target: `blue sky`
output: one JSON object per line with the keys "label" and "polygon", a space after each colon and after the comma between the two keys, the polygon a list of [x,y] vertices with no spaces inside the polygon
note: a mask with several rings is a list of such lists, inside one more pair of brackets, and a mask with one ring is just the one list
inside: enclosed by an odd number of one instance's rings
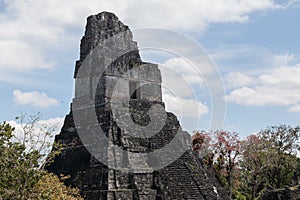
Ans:
{"label": "blue sky", "polygon": [[[64,116],[69,112],[69,108],[73,95],[74,86],[73,73],[75,62],[79,56],[79,43],[84,31],[85,23],[87,16],[98,13],[104,10],[114,12],[120,20],[132,28],[155,27],[173,30],[184,34],[197,42],[207,51],[220,73],[225,87],[226,115],[223,129],[238,132],[245,136],[271,125],[285,124],[300,125],[300,29],[299,25],[300,15],[300,1],[246,0],[241,1],[235,0],[211,0],[165,1],[161,2],[157,1],[135,0],[130,1],[112,0],[70,1],[48,0],[44,1],[34,0],[19,1],[15,0],[0,0],[0,52],[0,86],[1,104],[0,121],[11,121],[22,112],[42,112],[42,119],[61,124]],[[208,90],[200,87],[195,89],[197,98],[190,96],[180,96],[184,91],[180,91],[182,85],[166,75],[162,69],[164,81],[178,89],[176,95],[181,102],[181,109],[187,110],[181,117],[177,106],[173,101],[173,97],[164,92],[167,109],[179,115],[183,128],[189,131],[209,128],[212,107]],[[161,53],[141,52],[145,60],[167,65],[171,69],[186,70],[188,64],[179,59],[161,55]],[[184,73],[189,77],[194,77],[187,69]],[[198,106],[198,112],[193,113],[194,106]]]}

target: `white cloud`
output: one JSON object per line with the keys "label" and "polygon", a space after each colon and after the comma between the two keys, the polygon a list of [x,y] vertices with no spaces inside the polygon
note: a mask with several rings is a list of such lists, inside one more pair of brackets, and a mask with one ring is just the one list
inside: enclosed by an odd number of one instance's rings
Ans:
{"label": "white cloud", "polygon": [[288,109],[289,112],[300,112],[300,105],[298,104],[297,104],[293,106]]}
{"label": "white cloud", "polygon": [[[49,144],[52,144],[54,140],[54,136],[58,134],[59,134],[60,131],[64,121],[64,118],[57,117],[44,120],[38,120],[34,125],[33,129],[30,130],[31,132],[32,141],[29,140],[25,143],[28,148],[33,148],[37,150],[40,148],[44,141]],[[11,126],[15,128],[14,134],[15,138],[16,141],[23,142],[24,137],[24,133],[23,126],[24,128],[24,123],[22,128],[22,123],[11,120],[11,121],[7,121]],[[47,147],[48,146],[44,146],[40,153],[49,153],[51,150],[51,146]],[[46,132],[50,133],[50,135],[45,135]]]}
{"label": "white cloud", "polygon": [[270,105],[291,105],[300,101],[300,97],[299,90],[298,90],[279,88],[278,89],[272,86],[261,86],[259,87],[252,87],[254,88],[247,87],[243,87],[232,91],[227,98],[228,101],[232,101],[238,104],[247,105],[259,106]]}
{"label": "white cloud", "polygon": [[295,55],[288,52],[278,53],[273,52],[269,49],[264,46],[257,45],[246,43],[242,43],[238,44],[223,44],[210,50],[209,54],[217,64],[223,65],[218,68],[223,72],[233,72],[237,71],[244,74],[253,75],[257,76],[263,73],[268,73],[275,68],[283,66],[291,66],[297,63],[298,57]]}
{"label": "white cloud", "polygon": [[300,72],[300,64],[293,67],[288,67],[288,66],[276,68],[272,73],[268,74],[264,74],[259,77],[260,82],[265,85],[270,85],[275,86],[278,88],[297,89],[299,88],[300,84],[300,78],[299,80]]}
{"label": "white cloud", "polygon": [[[59,133],[64,121],[64,118],[58,117],[54,117],[56,118],[51,118],[43,120],[41,119],[36,122],[34,130],[37,134],[41,130],[48,131],[48,129],[49,129],[53,130],[51,135],[53,136]],[[7,121],[11,126],[15,128],[15,136],[18,138],[22,138],[24,133],[22,127],[22,126],[20,123],[13,120],[9,120],[11,121]],[[45,128],[46,127],[48,128]]]}
{"label": "white cloud", "polygon": [[212,57],[220,63],[230,63],[230,66],[222,66],[218,68],[224,71],[232,71],[224,76],[224,83],[228,93],[226,97],[227,101],[242,105],[259,106],[271,105],[282,106],[292,106],[300,101],[299,95],[300,81],[298,77],[300,74],[300,64],[293,64],[298,61],[298,57],[290,53],[286,53],[280,54],[271,52],[264,47],[246,44],[240,44],[236,45],[231,45],[215,50],[215,53],[212,53]]}
{"label": "white cloud", "polygon": [[185,60],[181,58],[172,58],[167,60],[162,64],[158,66],[161,71],[162,77],[162,85],[163,101],[165,102],[167,110],[176,114],[180,118],[187,117],[194,118],[198,119],[205,115],[209,112],[208,106],[205,105],[197,99],[196,95],[195,90],[199,91],[199,88],[203,88],[204,82],[200,72],[198,70]]}
{"label": "white cloud", "polygon": [[193,66],[188,59],[186,60],[182,58],[172,58],[165,61],[162,65],[182,75],[185,79],[190,81],[192,83],[198,83],[202,84],[203,82],[202,75],[213,72],[215,71],[215,67],[213,63],[211,62],[210,61],[206,55],[202,55],[204,60],[199,63],[197,63],[197,66]]}
{"label": "white cloud", "polygon": [[31,46],[27,43],[20,41],[4,40],[0,40],[0,70],[4,72],[7,70],[12,71],[26,71],[34,69],[48,69],[52,67],[53,63],[45,61],[42,54],[41,53],[37,51],[37,49]]}
{"label": "white cloud", "polygon": [[0,50],[9,56],[1,55],[0,69],[23,71],[33,70],[39,68],[44,69],[52,66],[49,57],[46,56],[49,49],[53,50],[59,47],[59,45],[67,46],[73,43],[77,43],[78,39],[82,33],[86,18],[88,16],[105,10],[115,12],[123,22],[134,27],[158,27],[175,29],[188,32],[204,31],[209,23],[237,22],[246,22],[252,12],[274,9],[277,5],[271,0],[230,0],[226,1],[220,0],[204,0],[174,1],[168,0],[163,2],[159,1],[136,0],[130,1],[112,0],[92,0],[88,2],[81,0],[68,1],[64,2],[57,0],[46,1],[34,0],[27,1],[11,0],[3,0],[4,7],[0,14],[0,24],[1,28],[0,37]]}
{"label": "white cloud", "polygon": [[193,84],[197,84],[199,86],[203,86],[204,82],[202,77],[199,71],[197,70],[190,64],[186,61],[180,58],[172,58],[163,63],[163,64],[159,65],[159,68],[161,72],[163,81],[162,83],[163,85],[163,90],[167,90],[172,93],[178,95],[176,96],[186,97],[191,95],[194,94]]}
{"label": "white cloud", "polygon": [[299,108],[298,104],[300,103],[300,79],[297,77],[300,77],[300,65],[296,65],[294,66],[289,66],[281,67],[277,68],[269,73],[263,74],[257,77],[252,81],[257,83],[253,86],[251,86],[238,88],[233,90],[227,95],[226,100],[232,102],[243,105],[261,106],[268,105],[286,106],[290,106],[289,111],[294,112],[298,112]]}
{"label": "white cloud", "polygon": [[300,5],[297,3],[300,3],[300,0],[289,0],[289,2],[288,0],[286,4],[278,5],[277,6],[278,8],[287,9],[294,6],[296,4]]}
{"label": "white cloud", "polygon": [[19,90],[15,90],[13,91],[14,101],[15,103],[21,105],[32,105],[38,107],[47,108],[52,106],[56,106],[58,105],[58,101],[56,99],[48,97],[46,93],[42,93],[35,91],[27,92],[23,92]]}
{"label": "white cloud", "polygon": [[225,1],[221,0],[202,0],[176,1],[167,0],[163,2],[159,1],[136,0],[130,1],[112,0],[104,0],[100,2],[97,0],[92,0],[88,2],[82,0],[78,0],[70,2],[62,2],[58,0],[45,1],[33,0],[24,2],[16,0],[6,0],[6,9],[11,12],[14,12],[13,17],[17,18],[24,16],[23,22],[33,21],[39,24],[55,25],[55,27],[65,26],[70,27],[82,27],[86,17],[91,14],[100,12],[105,10],[115,12],[123,21],[135,26],[159,26],[169,28],[182,29],[190,31],[195,29],[202,30],[210,23],[229,22],[244,22],[249,18],[249,14],[255,11],[273,9],[277,6],[273,0],[229,0]]}
{"label": "white cloud", "polygon": [[242,73],[238,72],[230,72],[225,79],[226,83],[225,83],[227,88],[234,88],[238,87],[245,86],[253,84],[254,80],[253,78]]}
{"label": "white cloud", "polygon": [[284,66],[288,65],[293,61],[295,60],[295,56],[293,54],[285,53],[287,54],[275,55],[273,57],[273,66]]}
{"label": "white cloud", "polygon": [[208,107],[199,101],[198,101],[195,99],[191,99],[183,98],[178,96],[167,94],[163,94],[163,100],[166,104],[166,110],[171,111],[169,112],[174,112],[179,118],[184,117],[200,118],[208,113],[209,111]]}
{"label": "white cloud", "polygon": [[247,21],[251,12],[255,11],[272,9],[276,7],[276,6],[272,0],[261,0],[263,1],[255,0],[243,0],[245,1],[231,0],[226,1],[218,0],[211,1],[207,0],[198,1],[200,0],[178,1],[172,1],[168,0],[163,2],[159,1],[151,1],[133,2],[120,12],[120,15],[127,19],[131,24],[139,26],[147,26],[156,27],[158,26],[178,29],[186,31],[203,31],[209,23],[236,22],[243,22]]}

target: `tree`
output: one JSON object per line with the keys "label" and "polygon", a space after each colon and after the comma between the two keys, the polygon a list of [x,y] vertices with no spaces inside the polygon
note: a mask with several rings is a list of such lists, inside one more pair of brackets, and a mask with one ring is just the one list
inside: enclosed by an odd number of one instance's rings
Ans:
{"label": "tree", "polygon": [[73,188],[65,186],[61,180],[69,177],[62,177],[60,178],[55,175],[51,173],[45,173],[38,181],[33,189],[32,198],[37,199],[41,199],[70,200],[79,200],[84,199],[79,195],[79,191],[77,188]]}
{"label": "tree", "polygon": [[201,131],[196,132],[192,137],[192,149],[198,152],[199,156],[208,167],[213,167],[216,173],[217,178],[222,185],[227,188],[230,199],[233,195],[233,190],[234,184],[238,184],[238,179],[236,178],[238,174],[238,158],[240,154],[241,142],[239,139],[238,133],[219,130],[221,131],[213,131],[209,132]]}
{"label": "tree", "polygon": [[192,149],[198,153],[199,154],[199,158],[203,159],[203,160],[206,164],[210,164],[209,155],[211,155],[211,145],[210,143],[211,139],[208,133],[204,131],[196,131],[198,132],[194,132],[194,134],[191,139],[192,139]]}
{"label": "tree", "polygon": [[215,140],[212,144],[212,146],[214,150],[214,155],[216,159],[215,164],[215,168],[220,181],[223,185],[227,187],[228,191],[229,197],[232,198],[232,192],[234,185],[235,176],[237,175],[238,168],[237,167],[238,162],[238,158],[240,154],[241,144],[241,142],[239,138],[238,133],[233,132],[229,132],[221,130],[222,131],[217,131],[213,132],[214,136],[215,136]]}
{"label": "tree", "polygon": [[294,127],[283,125],[278,126],[273,126],[260,131],[259,133],[249,136],[242,142],[242,157],[240,166],[242,171],[243,184],[244,191],[249,190],[248,193],[250,193],[252,198],[257,197],[260,191],[268,186],[276,188],[281,188],[292,184],[292,179],[297,170],[297,158],[295,153],[299,148],[299,143],[298,145],[300,129],[299,127],[292,128]]}
{"label": "tree", "polygon": [[12,131],[15,129],[5,122],[0,125],[1,148],[0,161],[0,182],[1,184],[0,193],[3,199],[14,199],[12,198],[20,199],[28,199],[29,192],[28,189],[31,189],[37,181],[40,175],[41,174],[35,172],[38,167],[38,160],[40,156],[37,151],[33,151],[27,152],[25,146],[18,142],[12,142],[13,135]]}
{"label": "tree", "polygon": [[[42,191],[38,188],[45,177],[49,176],[54,177],[54,175],[50,175],[45,171],[43,169],[45,158],[45,148],[48,144],[46,139],[48,134],[41,130],[37,133],[33,132],[37,121],[37,116],[32,116],[31,121],[22,125],[24,135],[21,141],[16,139],[14,133],[15,129],[5,122],[0,125],[0,197],[3,199],[41,199],[38,194]],[[65,190],[70,191],[67,187],[67,189],[59,184],[54,184],[57,186],[63,191]],[[36,142],[34,134],[41,135],[38,137],[43,139]],[[78,194],[72,193],[68,193],[70,197],[77,198]],[[64,199],[62,198],[53,198],[56,199]],[[52,199],[50,195],[48,199]],[[54,185],[48,187],[53,187]]]}
{"label": "tree", "polygon": [[268,160],[269,164],[266,170],[266,175],[268,179],[268,184],[269,184],[277,188],[280,188],[285,186],[291,184],[292,178],[296,169],[297,165],[297,159],[295,153],[298,150],[300,150],[300,147],[298,143],[300,131],[300,127],[294,127],[283,125],[278,126],[272,126],[260,132],[259,134],[261,138],[264,142],[266,146],[269,155],[268,157],[273,159]]}
{"label": "tree", "polygon": [[41,115],[40,113],[31,114],[29,115],[21,113],[20,116],[16,117],[19,122],[21,131],[16,135],[14,135],[14,141],[21,143],[24,146],[26,146],[26,151],[28,152],[37,151],[40,156],[39,161],[39,168],[44,169],[46,163],[45,160],[47,159],[51,159],[57,154],[61,152],[57,151],[51,151],[52,146],[56,147],[57,144],[52,142],[53,134],[57,128],[54,124],[50,126],[44,123],[40,123],[40,119]]}
{"label": "tree", "polygon": [[252,135],[249,136],[243,141],[241,146],[242,158],[240,162],[241,172],[242,183],[242,187],[244,192],[249,194],[252,200],[257,196],[258,191],[265,187],[266,182],[266,178],[264,175],[265,171],[270,163],[268,162],[272,158],[268,152],[266,148],[265,143],[260,139],[258,135]]}

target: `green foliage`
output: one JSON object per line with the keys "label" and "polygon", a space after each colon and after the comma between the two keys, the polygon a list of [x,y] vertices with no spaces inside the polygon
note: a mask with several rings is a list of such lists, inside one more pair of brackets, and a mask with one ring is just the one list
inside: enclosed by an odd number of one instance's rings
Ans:
{"label": "green foliage", "polygon": [[[227,189],[229,194],[232,199],[251,200],[257,198],[261,192],[268,187],[279,188],[283,188],[287,185],[297,184],[300,173],[300,158],[296,158],[296,151],[300,149],[299,141],[300,137],[300,127],[294,127],[283,125],[278,126],[272,126],[260,131],[260,132],[249,136],[245,139],[240,141],[237,133],[222,131],[215,131],[210,134],[209,147],[210,152],[203,159],[206,164],[214,167],[219,182]],[[198,137],[207,138],[206,133],[198,133]],[[201,154],[203,150],[198,150]]]}
{"label": "green foliage", "polygon": [[242,143],[242,154],[243,158],[240,162],[241,172],[242,184],[241,186],[244,192],[248,193],[252,197],[257,196],[258,191],[266,185],[266,178],[264,175],[265,171],[269,164],[268,160],[270,160],[268,152],[265,142],[257,135],[249,135]]}
{"label": "green foliage", "polygon": [[15,199],[13,198],[22,199],[28,199],[27,189],[31,190],[38,179],[41,173],[36,173],[36,168],[38,168],[38,159],[41,157],[37,151],[26,151],[26,147],[22,144],[18,142],[12,142],[11,140],[13,136],[13,128],[8,124],[4,122],[0,127],[1,146],[0,147],[1,151],[0,160],[0,194],[3,199]]}
{"label": "green foliage", "polygon": [[293,128],[289,126],[282,125],[280,126],[273,126],[264,130],[259,133],[261,137],[264,142],[267,149],[267,156],[269,159],[267,167],[265,171],[265,174],[268,179],[268,184],[272,185],[273,187],[280,188],[290,184],[295,171],[297,166],[297,157],[292,153],[296,150],[300,150],[299,145],[297,142],[299,139],[300,127]]}
{"label": "green foliage", "polygon": [[281,188],[292,184],[292,179],[297,171],[297,156],[294,154],[295,150],[299,150],[299,145],[298,143],[300,130],[298,126],[294,128],[289,126],[281,125],[279,126],[273,126],[261,131],[254,135],[248,136],[246,140],[243,141],[242,146],[242,152],[243,158],[240,163],[242,180],[243,185],[241,187],[244,191],[251,195],[252,198],[256,198],[259,192],[268,186],[271,186],[275,188]]}
{"label": "green foliage", "polygon": [[244,195],[239,191],[235,189],[233,189],[233,198],[231,199],[236,200],[247,200],[247,197]]}
{"label": "green foliage", "polygon": [[[69,199],[66,197],[72,197],[80,199],[77,190],[72,190],[64,186],[54,175],[50,175],[45,171],[43,169],[45,157],[44,151],[47,146],[46,138],[48,134],[41,129],[38,133],[32,131],[38,119],[39,118],[31,118],[31,121],[23,126],[23,140],[16,140],[14,136],[14,131],[15,129],[5,122],[0,125],[0,199],[14,199],[19,200],[35,199]],[[43,192],[42,187],[47,188],[54,189],[62,191],[64,198],[57,196],[53,196],[46,197],[44,194],[43,198],[39,193]],[[48,181],[40,182],[51,177],[55,182]],[[35,140],[34,134],[40,138],[43,140]],[[47,185],[48,182],[51,185]]]}
{"label": "green foliage", "polygon": [[[79,194],[79,190],[78,189],[65,186],[61,181],[60,178],[55,175],[51,173],[47,173],[42,176],[37,183],[33,189],[32,198],[41,200],[45,199],[66,200],[83,200]],[[64,179],[68,177],[60,177]]]}
{"label": "green foliage", "polygon": [[0,148],[4,146],[3,145],[11,139],[13,135],[12,133],[14,130],[14,128],[10,126],[10,125],[5,122],[3,122],[0,126]]}

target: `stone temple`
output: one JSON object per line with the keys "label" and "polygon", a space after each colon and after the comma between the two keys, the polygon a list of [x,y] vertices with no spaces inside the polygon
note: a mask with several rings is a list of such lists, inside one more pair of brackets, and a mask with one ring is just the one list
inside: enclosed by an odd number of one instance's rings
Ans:
{"label": "stone temple", "polygon": [[71,105],[70,113],[66,117],[60,134],[55,137],[55,141],[62,144],[61,153],[47,166],[47,170],[58,175],[62,174],[71,176],[65,183],[79,188],[84,199],[91,200],[115,200],[119,199],[136,200],[193,199],[197,200],[222,199],[229,199],[225,190],[218,182],[212,169],[204,167],[196,152],[191,149],[190,135],[181,129],[179,122],[174,114],[165,111],[162,99],[161,84],[162,80],[158,65],[141,61],[137,44],[133,39],[132,32],[113,13],[103,12],[88,17],[85,33],[81,41],[80,50],[80,58],[76,63],[74,76],[75,80],[75,96]]}

